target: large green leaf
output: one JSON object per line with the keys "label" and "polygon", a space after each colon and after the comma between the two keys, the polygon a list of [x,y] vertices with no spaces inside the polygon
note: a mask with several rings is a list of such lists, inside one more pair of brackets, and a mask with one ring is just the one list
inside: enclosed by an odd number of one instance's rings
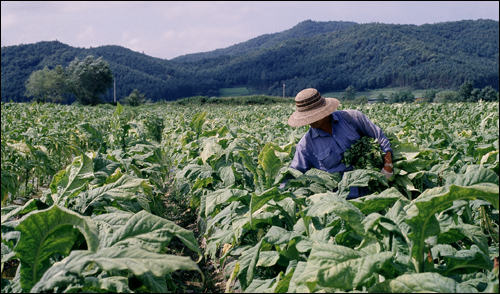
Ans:
{"label": "large green leaf", "polygon": [[137,247],[117,248],[105,248],[96,252],[74,250],[66,259],[59,263],[54,264],[42,277],[38,283],[33,287],[32,292],[37,292],[53,290],[56,287],[65,288],[63,287],[78,280],[88,265],[93,263],[101,269],[105,271],[114,271],[127,270],[137,276],[142,275],[149,272],[156,276],[161,276],[179,270],[195,270],[199,272],[203,275],[197,264],[188,257],[160,254],[147,251]]}
{"label": "large green leaf", "polygon": [[97,227],[94,221],[87,217],[83,217],[76,213],[65,208],[54,205],[46,210],[32,212],[25,216],[15,229],[21,232],[21,237],[17,245],[14,249],[21,262],[21,284],[24,291],[29,291],[41,277],[50,266],[49,258],[57,252],[63,255],[68,255],[74,244],[76,236],[73,231],[73,226],[79,229],[86,239],[88,248],[92,251],[96,251],[99,243]]}
{"label": "large green leaf", "polygon": [[95,157],[92,159],[94,164],[94,176],[95,178],[89,183],[93,186],[98,186],[103,185],[106,181],[106,179],[112,175],[116,170],[116,169],[122,165],[120,162],[116,162],[103,157],[98,156],[100,157]]}
{"label": "large green leaf", "polygon": [[238,261],[239,267],[238,277],[243,290],[244,290],[250,285],[252,281],[254,276],[254,272],[258,262],[259,258],[260,250],[262,243],[261,241],[251,248],[243,252],[241,257]]}
{"label": "large green leaf", "polygon": [[407,237],[413,241],[411,254],[418,266],[417,267],[420,272],[423,271],[424,247],[424,243],[425,239],[431,236],[439,234],[440,230],[439,223],[436,218],[435,214],[452,206],[453,202],[457,200],[474,200],[480,198],[488,201],[492,203],[494,207],[498,209],[499,201],[498,197],[499,193],[498,185],[491,184],[487,185],[478,184],[467,187],[452,185],[448,189],[440,188],[428,189],[423,193],[408,206],[406,223],[412,228],[412,232]]}
{"label": "large green leaf", "polygon": [[217,138],[213,137],[211,137],[204,141],[203,150],[200,155],[201,160],[202,159],[203,163],[206,163],[212,160],[215,160],[221,157],[224,153],[224,152],[221,145],[220,145],[216,142]]}
{"label": "large green leaf", "polygon": [[371,214],[369,213],[380,211],[388,207],[393,203],[397,201],[398,199],[408,204],[409,202],[396,188],[392,187],[385,190],[379,194],[374,194],[349,200],[350,204],[351,203],[359,209],[366,215]]}
{"label": "large green leaf", "polygon": [[282,162],[280,158],[276,154],[277,151],[274,148],[273,144],[270,142],[264,146],[262,150],[258,156],[258,163],[264,171],[265,175],[265,188],[267,189],[271,188],[274,182],[275,177],[278,175],[280,170],[282,166]]}
{"label": "large green leaf", "polygon": [[142,199],[139,194],[145,194],[149,189],[145,180],[127,175],[124,175],[114,182],[94,189],[82,194],[77,205],[74,209],[78,210],[80,213],[84,213],[90,206],[99,205],[103,205],[102,200],[128,200],[137,199],[141,205],[145,210],[150,211],[149,204],[145,201],[141,201]]}
{"label": "large green leaf", "polygon": [[306,292],[314,292],[324,288],[333,288],[345,290],[351,290],[358,286],[372,286],[378,279],[378,273],[388,265],[393,253],[389,252],[370,254],[360,251],[356,251],[347,247],[337,245],[325,244],[314,244],[306,266],[301,275],[296,278],[297,291]]}
{"label": "large green leaf", "polygon": [[192,118],[192,120],[189,125],[190,128],[199,135],[202,133],[202,128],[205,122],[208,112],[205,111],[200,113],[195,114]]}
{"label": "large green leaf", "polygon": [[249,191],[237,189],[220,189],[210,193],[206,195],[205,206],[206,204],[205,211],[205,216],[208,217],[214,210],[218,205],[225,203],[229,203],[236,200],[239,200],[240,198],[247,197]]}
{"label": "large green leaf", "polygon": [[196,252],[201,256],[202,255],[195,237],[192,231],[187,230],[166,219],[154,215],[145,211],[140,211],[134,215],[121,227],[110,235],[106,236],[106,239],[101,241],[99,249],[110,247],[139,247],[149,251],[161,253],[164,252],[166,247],[174,236],[180,239],[187,247]]}
{"label": "large green leaf", "polygon": [[461,284],[450,278],[445,277],[437,273],[420,273],[416,274],[405,274],[394,279],[390,279],[369,288],[368,292],[385,293],[416,293],[420,292],[423,293],[427,292],[442,293],[473,293],[478,292],[476,289],[466,284]]}
{"label": "large green leaf", "polygon": [[461,250],[451,255],[443,254],[442,253],[442,257],[446,264],[446,268],[443,274],[448,276],[451,272],[456,271],[460,273],[473,273],[478,271],[478,269],[483,269],[491,271],[494,265],[493,261],[489,257],[489,256],[480,251],[479,248],[473,245],[470,250]]}
{"label": "large green leaf", "polygon": [[259,209],[272,199],[275,203],[282,200],[288,197],[290,197],[290,193],[288,192],[280,193],[276,187],[274,187],[263,192],[262,194],[258,195],[256,193],[252,193],[252,196],[250,202],[250,208],[249,217],[250,225],[253,227],[252,219],[253,213]]}
{"label": "large green leaf", "polygon": [[93,161],[83,153],[79,156],[75,157],[71,165],[67,167],[65,171],[62,171],[55,175],[51,184],[50,183],[50,188],[52,191],[52,198],[54,202],[59,205],[67,206],[68,199],[77,196],[87,185],[94,177],[93,170]]}
{"label": "large green leaf", "polygon": [[345,172],[342,179],[338,184],[339,188],[338,194],[342,197],[347,197],[350,191],[349,187],[367,187],[374,183],[375,185],[379,183],[384,186],[388,187],[387,179],[383,174],[377,171],[369,170],[357,170],[353,171]]}
{"label": "large green leaf", "polygon": [[302,211],[306,216],[313,217],[321,217],[327,214],[333,213],[343,219],[359,234],[363,236],[365,231],[361,223],[365,217],[363,213],[355,206],[349,202],[345,199],[330,192],[325,194],[321,201],[306,208]]}

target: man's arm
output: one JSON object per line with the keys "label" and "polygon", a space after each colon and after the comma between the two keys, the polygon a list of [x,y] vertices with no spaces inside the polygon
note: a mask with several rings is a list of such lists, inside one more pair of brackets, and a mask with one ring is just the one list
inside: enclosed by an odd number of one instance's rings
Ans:
{"label": "man's arm", "polygon": [[384,168],[388,173],[392,173],[393,170],[392,165],[392,152],[390,151],[386,153],[383,159],[384,163]]}
{"label": "man's arm", "polygon": [[354,121],[355,127],[360,132],[366,136],[372,137],[377,139],[382,150],[386,154],[383,158],[384,166],[381,172],[385,174],[386,178],[389,179],[392,175],[393,170],[392,167],[392,149],[390,143],[388,139],[383,133],[382,129],[376,125],[364,114],[357,110],[348,110]]}
{"label": "man's arm", "polygon": [[[354,127],[360,132],[364,135],[377,139],[378,142],[383,152],[387,154],[391,154],[388,159],[391,161],[386,163],[392,163],[392,149],[390,143],[388,139],[383,132],[381,128],[376,125],[364,114],[357,110],[345,110],[350,114],[353,119]],[[384,161],[385,163],[385,156]]]}

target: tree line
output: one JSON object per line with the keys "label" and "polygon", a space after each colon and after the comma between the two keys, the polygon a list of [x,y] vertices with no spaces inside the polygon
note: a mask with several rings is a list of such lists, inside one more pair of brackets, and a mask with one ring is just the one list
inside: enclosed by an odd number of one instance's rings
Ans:
{"label": "tree line", "polygon": [[[76,58],[82,60],[89,55],[101,57],[108,63],[117,86],[116,91],[117,97],[125,97],[136,89],[153,101],[165,100],[169,101],[191,96],[219,96],[219,88],[248,87],[256,93],[281,97],[283,89],[282,85],[286,84],[286,96],[293,97],[303,88],[314,87],[321,92],[340,91],[351,85],[360,90],[396,87],[419,89],[441,88],[456,91],[466,81],[471,81],[479,89],[489,86],[498,91],[499,87],[499,30],[498,21],[488,20],[477,20],[421,25],[393,25],[376,23],[323,26],[314,33],[317,23],[308,21],[305,25],[299,25],[286,32],[247,41],[229,50],[196,54],[195,58],[178,58],[167,60],[152,57],[118,46],[105,46],[94,48],[76,48],[57,42],[42,42],[34,44],[2,47],[2,101],[30,101],[24,91],[24,83],[33,71],[45,69],[54,70],[58,64],[65,68]],[[113,101],[113,92],[110,88],[101,97],[103,101]],[[66,101],[70,102],[75,97],[69,96]]]}
{"label": "tree line", "polygon": [[109,64],[100,57],[96,59],[90,55],[82,60],[76,58],[64,69],[61,65],[57,65],[54,69],[49,70],[47,66],[41,70],[32,72],[25,84],[26,88],[25,96],[32,97],[34,102],[55,102],[60,103],[66,101],[69,95],[73,95],[78,103],[85,105],[96,105],[102,102],[101,95],[107,92],[109,88],[113,85],[113,75],[110,69]]}

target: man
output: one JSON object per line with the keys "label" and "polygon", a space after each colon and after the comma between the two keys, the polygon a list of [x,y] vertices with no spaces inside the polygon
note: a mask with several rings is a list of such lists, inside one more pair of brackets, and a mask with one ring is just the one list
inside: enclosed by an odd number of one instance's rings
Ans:
{"label": "man", "polygon": [[[315,168],[332,173],[337,172],[342,173],[353,170],[352,165],[348,168],[341,162],[344,152],[362,136],[368,136],[377,139],[384,154],[384,166],[381,171],[388,180],[392,175],[392,151],[389,141],[380,128],[372,122],[358,110],[352,110],[336,111],[340,103],[336,98],[323,98],[316,89],[308,88],[298,93],[295,99],[296,111],[289,117],[288,124],[293,127],[308,125],[311,127],[301,139],[297,145],[295,155],[290,167],[298,170],[304,173],[311,168]],[[352,187],[348,199],[360,197],[366,194],[367,188]]]}

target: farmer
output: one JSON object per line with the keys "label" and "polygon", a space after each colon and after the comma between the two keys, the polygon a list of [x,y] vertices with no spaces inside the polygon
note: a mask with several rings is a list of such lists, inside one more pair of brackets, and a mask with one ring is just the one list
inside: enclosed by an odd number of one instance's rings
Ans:
{"label": "farmer", "polygon": [[[383,134],[382,130],[358,110],[348,110],[336,111],[340,103],[336,98],[324,98],[316,89],[308,88],[298,93],[295,98],[296,110],[289,118],[288,123],[292,128],[307,125],[311,127],[301,139],[297,145],[295,155],[290,167],[300,171],[304,173],[311,168],[315,168],[331,173],[338,172],[342,173],[353,170],[352,166],[348,167],[341,162],[344,152],[362,136],[368,136],[377,139],[384,154],[384,166],[381,171],[388,180],[392,175],[392,150],[388,138]],[[366,187],[352,187],[347,199],[355,198],[365,195],[368,191]]]}

